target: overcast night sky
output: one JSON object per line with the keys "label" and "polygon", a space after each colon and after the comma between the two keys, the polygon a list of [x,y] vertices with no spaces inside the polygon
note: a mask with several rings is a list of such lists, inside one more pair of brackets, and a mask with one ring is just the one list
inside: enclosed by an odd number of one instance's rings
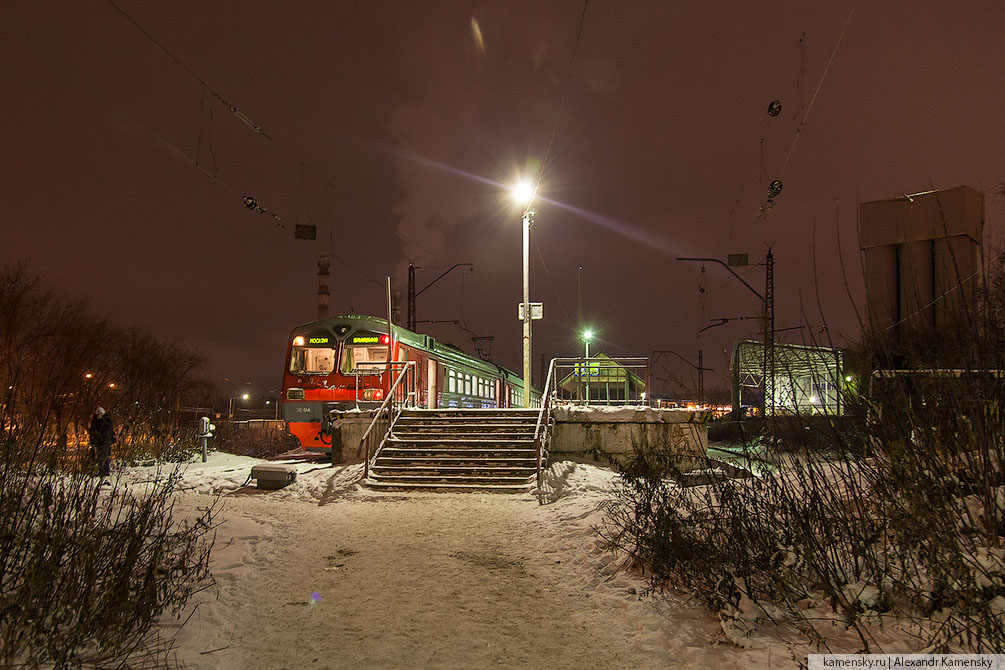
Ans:
{"label": "overcast night sky", "polygon": [[[782,334],[797,342],[826,320],[836,345],[856,340],[859,328],[849,295],[864,306],[856,221],[857,203],[964,184],[986,192],[985,257],[1005,247],[1005,122],[1005,6],[1000,2],[696,2],[588,0],[551,0],[335,2],[79,0],[43,2],[8,1],[0,25],[0,149],[2,153],[3,263],[27,261],[43,281],[121,326],[137,326],[163,338],[184,338],[211,360],[211,374],[224,394],[251,381],[253,393],[278,392],[286,339],[293,326],[316,318],[317,256],[331,257],[332,312],[385,315],[384,276],[404,292],[408,259],[415,259],[420,289],[453,263],[474,263],[474,272],[455,270],[418,298],[418,319],[456,321],[419,328],[474,353],[469,333],[493,337],[492,359],[520,370],[521,223],[504,187],[522,173],[543,167],[532,239],[531,300],[544,302],[546,319],[534,323],[534,359],[577,353],[577,270],[581,265],[583,314],[610,355],[643,355],[666,348],[693,360],[703,349],[709,386],[726,386],[727,351],[735,339],[757,336],[757,321],[737,321],[698,332],[715,319],[757,315],[759,300],[719,266],[676,262],[676,256],[724,257],[745,251],[757,263],[771,245],[776,261],[776,328],[815,326]],[[661,362],[657,373],[693,387],[694,371],[678,360]],[[317,241],[293,239],[296,223],[317,225]],[[763,267],[741,272],[750,285],[763,289]],[[782,180],[783,191],[765,208],[769,181]],[[247,194],[269,211],[257,214],[242,205]],[[783,110],[773,119],[766,109],[777,98]]]}

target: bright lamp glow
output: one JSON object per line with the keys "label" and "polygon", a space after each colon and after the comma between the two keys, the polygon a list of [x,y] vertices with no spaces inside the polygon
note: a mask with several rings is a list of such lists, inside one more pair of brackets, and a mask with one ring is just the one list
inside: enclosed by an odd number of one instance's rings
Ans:
{"label": "bright lamp glow", "polygon": [[588,329],[583,332],[583,338],[588,341],[592,340],[593,335],[593,331],[589,329]]}
{"label": "bright lamp glow", "polygon": [[246,393],[241,396],[241,397],[244,401],[245,400],[249,399],[250,395]]}
{"label": "bright lamp glow", "polygon": [[526,205],[530,204],[535,194],[535,188],[532,182],[528,179],[524,179],[513,186],[511,190],[514,200],[520,204]]}

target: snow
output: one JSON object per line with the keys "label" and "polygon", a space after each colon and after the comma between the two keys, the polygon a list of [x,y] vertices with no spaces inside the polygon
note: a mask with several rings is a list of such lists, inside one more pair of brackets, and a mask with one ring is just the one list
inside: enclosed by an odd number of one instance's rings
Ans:
{"label": "snow", "polygon": [[[645,577],[624,567],[624,557],[608,553],[596,531],[604,516],[598,505],[609,497],[619,477],[605,466],[567,461],[555,463],[545,472],[541,491],[523,494],[375,492],[359,486],[363,466],[291,462],[299,472],[294,484],[269,492],[247,484],[256,459],[212,452],[205,464],[198,458],[179,467],[182,482],[174,513],[180,515],[208,506],[220,495],[223,506],[211,563],[216,585],[196,595],[186,615],[161,621],[165,635],[175,639],[177,659],[194,668],[457,668],[506,667],[568,669],[591,667],[798,667],[783,641],[772,639],[732,644],[717,616],[682,596],[647,594]],[[125,468],[119,483],[137,492],[159,474],[156,467]]]}

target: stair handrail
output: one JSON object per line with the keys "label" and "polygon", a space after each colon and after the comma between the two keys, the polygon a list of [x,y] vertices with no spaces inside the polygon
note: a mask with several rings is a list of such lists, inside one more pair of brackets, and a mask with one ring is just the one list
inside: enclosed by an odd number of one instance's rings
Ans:
{"label": "stair handrail", "polygon": [[549,438],[548,426],[551,422],[551,407],[554,394],[551,388],[553,384],[557,384],[557,378],[555,374],[556,359],[552,359],[544,387],[541,396],[541,403],[534,434],[534,440],[537,458],[536,481],[539,489],[541,485],[543,462],[547,457],[546,451]]}
{"label": "stair handrail", "polygon": [[[405,406],[409,405],[409,399],[414,404],[416,396],[415,390],[405,390],[405,399],[400,403],[395,402],[395,391],[405,378],[408,371],[416,367],[416,361],[405,361],[390,387],[386,397],[375,413],[367,429],[359,440],[364,449],[364,479],[368,478],[368,474],[372,459],[375,460],[382,446],[390,435],[394,425]],[[387,426],[375,450],[371,460],[370,449],[372,440],[370,436],[386,411],[388,413]],[[414,373],[411,378],[411,382],[414,386],[416,380]]]}

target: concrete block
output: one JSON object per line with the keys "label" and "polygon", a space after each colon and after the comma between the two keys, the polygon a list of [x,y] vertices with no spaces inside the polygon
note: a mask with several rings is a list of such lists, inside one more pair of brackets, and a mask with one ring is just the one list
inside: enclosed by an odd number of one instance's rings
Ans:
{"label": "concrete block", "polygon": [[297,475],[297,471],[294,465],[270,463],[264,463],[253,466],[251,472],[251,478],[256,479],[258,488],[275,490],[286,486],[295,481]]}

